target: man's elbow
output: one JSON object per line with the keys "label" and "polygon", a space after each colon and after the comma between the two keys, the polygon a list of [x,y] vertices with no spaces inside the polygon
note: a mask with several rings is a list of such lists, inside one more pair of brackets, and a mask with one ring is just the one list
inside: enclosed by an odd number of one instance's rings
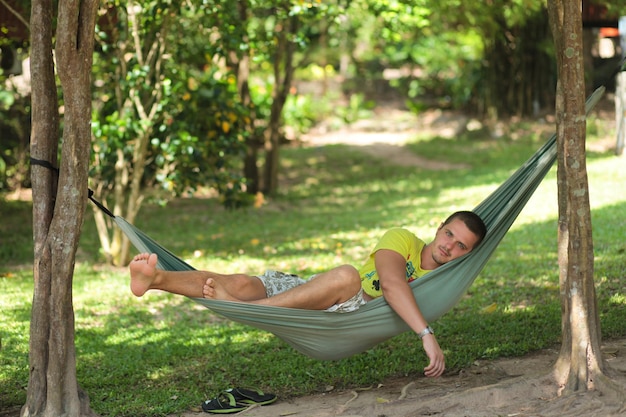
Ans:
{"label": "man's elbow", "polygon": [[381,281],[381,290],[382,294],[385,299],[393,299],[396,294],[401,292],[401,290],[398,285],[393,285],[389,283],[382,283]]}

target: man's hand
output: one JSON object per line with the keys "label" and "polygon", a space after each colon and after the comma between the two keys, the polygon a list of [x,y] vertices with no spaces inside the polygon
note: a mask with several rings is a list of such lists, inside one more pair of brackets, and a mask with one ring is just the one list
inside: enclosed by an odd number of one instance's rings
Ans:
{"label": "man's hand", "polygon": [[438,377],[445,371],[445,360],[444,355],[434,335],[432,334],[427,334],[422,339],[423,347],[430,361],[429,365],[424,368],[425,375],[429,377]]}

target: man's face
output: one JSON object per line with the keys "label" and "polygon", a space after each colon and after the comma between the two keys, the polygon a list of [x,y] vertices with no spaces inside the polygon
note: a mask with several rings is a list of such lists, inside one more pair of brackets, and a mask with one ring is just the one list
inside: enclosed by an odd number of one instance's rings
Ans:
{"label": "man's face", "polygon": [[432,248],[432,256],[434,261],[441,265],[451,261],[471,251],[478,240],[477,236],[469,230],[463,221],[459,219],[453,219],[450,223],[440,226],[436,233]]}

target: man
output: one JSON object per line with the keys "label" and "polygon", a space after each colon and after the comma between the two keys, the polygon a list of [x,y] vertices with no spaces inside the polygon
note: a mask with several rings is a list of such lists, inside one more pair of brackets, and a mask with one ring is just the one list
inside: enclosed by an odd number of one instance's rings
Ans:
{"label": "man", "polygon": [[442,265],[468,253],[478,246],[486,234],[486,227],[478,215],[469,211],[459,211],[448,217],[438,228],[434,240],[427,245],[407,229],[395,228],[387,231],[375,247],[360,271],[350,265],[343,265],[305,280],[295,275],[274,271],[267,271],[262,275],[231,274],[227,275],[206,271],[164,271],[156,269],[157,259],[156,254],[139,254],[130,264],[131,290],[138,298],[151,288],[192,297],[200,297],[282,307],[343,312],[353,311],[374,298],[382,296],[393,309],[421,339],[430,363],[424,370],[426,376],[439,377],[445,369],[445,359],[432,330],[422,315],[408,283]]}

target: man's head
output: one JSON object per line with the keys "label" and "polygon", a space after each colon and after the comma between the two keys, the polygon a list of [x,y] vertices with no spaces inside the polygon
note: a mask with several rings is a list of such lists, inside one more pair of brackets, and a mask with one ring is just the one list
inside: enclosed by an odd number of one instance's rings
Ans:
{"label": "man's head", "polygon": [[472,249],[478,246],[482,241],[486,235],[487,231],[486,226],[481,218],[475,213],[471,211],[457,211],[449,216],[443,223],[443,225],[449,224],[451,222],[456,219],[461,220],[474,235],[476,235],[477,239],[472,248]]}
{"label": "man's head", "polygon": [[430,243],[432,259],[436,265],[442,265],[468,253],[478,246],[486,235],[486,227],[482,220],[479,216],[472,212],[468,211],[460,211],[454,213],[445,220],[438,229],[434,240]]}

